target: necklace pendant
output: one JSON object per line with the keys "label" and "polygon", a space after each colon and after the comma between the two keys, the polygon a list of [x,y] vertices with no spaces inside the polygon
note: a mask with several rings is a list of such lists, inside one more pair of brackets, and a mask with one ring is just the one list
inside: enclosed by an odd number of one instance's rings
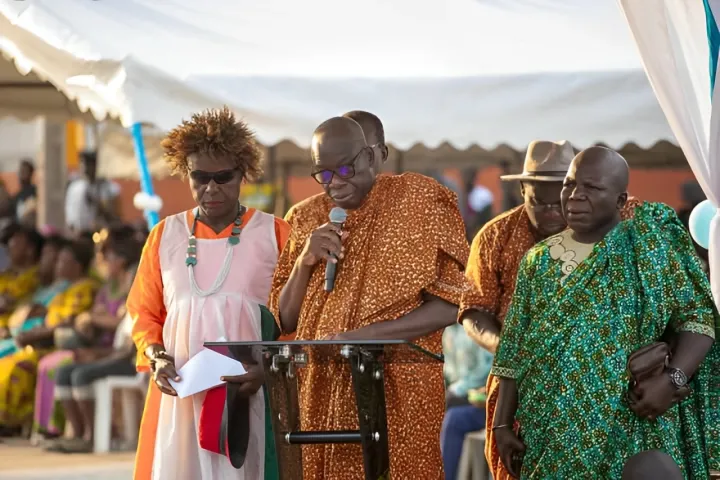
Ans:
{"label": "necklace pendant", "polygon": [[193,266],[197,265],[197,259],[196,257],[188,256],[185,261],[187,267],[188,266]]}
{"label": "necklace pendant", "polygon": [[228,244],[232,246],[234,246],[238,244],[239,242],[239,237],[237,236],[232,236],[228,238]]}

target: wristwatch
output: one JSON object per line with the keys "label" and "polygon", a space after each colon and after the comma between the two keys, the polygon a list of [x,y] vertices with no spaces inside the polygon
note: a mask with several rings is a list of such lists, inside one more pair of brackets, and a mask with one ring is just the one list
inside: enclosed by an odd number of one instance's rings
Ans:
{"label": "wristwatch", "polygon": [[155,351],[152,355],[147,357],[149,361],[151,371],[155,372],[157,360],[173,360],[167,352],[163,350],[164,351]]}
{"label": "wristwatch", "polygon": [[687,375],[681,369],[668,367],[666,370],[670,378],[671,382],[676,389],[679,389],[687,385],[688,381]]}

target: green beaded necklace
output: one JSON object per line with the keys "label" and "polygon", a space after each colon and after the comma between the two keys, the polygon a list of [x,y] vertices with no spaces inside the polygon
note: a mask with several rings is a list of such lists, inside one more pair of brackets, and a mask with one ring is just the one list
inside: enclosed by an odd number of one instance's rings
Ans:
{"label": "green beaded necklace", "polygon": [[[189,238],[186,259],[186,266],[193,267],[197,264],[197,242],[195,234],[199,215],[199,208],[197,208],[194,213],[194,217]],[[228,248],[233,247],[239,243],[239,239],[242,229],[242,219],[246,212],[246,207],[241,204],[238,204],[238,213],[233,223],[231,234],[228,238]]]}

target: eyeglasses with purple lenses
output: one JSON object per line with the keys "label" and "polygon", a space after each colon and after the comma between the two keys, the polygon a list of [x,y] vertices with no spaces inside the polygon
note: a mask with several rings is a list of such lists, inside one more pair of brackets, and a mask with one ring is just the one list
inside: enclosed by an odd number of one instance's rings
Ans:
{"label": "eyeglasses with purple lenses", "polygon": [[334,176],[336,175],[342,179],[347,179],[351,178],[355,175],[355,171],[354,166],[350,165],[341,165],[337,169],[331,170],[327,169],[312,173],[312,177],[319,183],[325,185],[331,183]]}
{"label": "eyeglasses with purple lenses", "polygon": [[354,158],[350,164],[345,165],[341,165],[334,169],[325,169],[317,171],[311,173],[311,175],[319,184],[326,185],[330,184],[334,176],[337,176],[342,179],[347,179],[352,178],[355,174],[355,165],[359,157],[365,150],[371,148],[366,146],[362,148]]}

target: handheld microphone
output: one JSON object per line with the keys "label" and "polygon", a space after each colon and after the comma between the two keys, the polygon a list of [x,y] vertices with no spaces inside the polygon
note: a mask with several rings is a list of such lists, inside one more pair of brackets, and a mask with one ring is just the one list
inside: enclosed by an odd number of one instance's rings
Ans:
{"label": "handheld microphone", "polygon": [[[329,262],[326,263],[325,278],[325,284],[324,288],[326,292],[331,292],[334,288],[335,279],[336,275],[337,263]],[[341,228],[346,220],[347,214],[345,210],[335,206],[330,212],[329,217],[329,222]]]}

